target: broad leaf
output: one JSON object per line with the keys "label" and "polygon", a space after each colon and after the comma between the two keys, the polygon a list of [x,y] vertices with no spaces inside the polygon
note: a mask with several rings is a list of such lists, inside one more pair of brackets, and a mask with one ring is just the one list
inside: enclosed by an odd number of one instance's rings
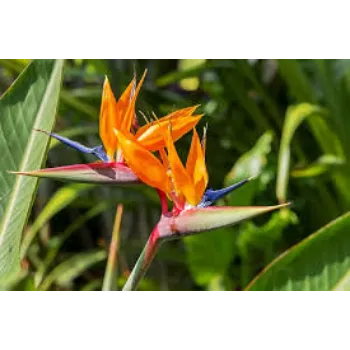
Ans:
{"label": "broad leaf", "polygon": [[250,290],[319,290],[321,291],[339,289],[348,289],[350,286],[348,281],[350,274],[350,237],[349,233],[350,225],[350,213],[347,213],[325,226],[321,229],[287,251],[276,259],[259,275],[250,284],[247,289]]}
{"label": "broad leaf", "polygon": [[186,247],[187,260],[189,269],[193,278],[198,285],[204,286],[208,286],[208,289],[224,289],[222,285],[226,271],[234,255],[234,242],[236,238],[235,232],[230,229],[223,228],[201,235],[196,235],[187,237],[183,240]]}
{"label": "broad leaf", "polygon": [[22,234],[31,208],[37,185],[37,179],[17,176],[8,173],[9,170],[16,171],[28,171],[40,168],[45,159],[49,140],[33,131],[34,127],[51,131],[54,123],[59,96],[63,66],[63,60],[35,60],[29,65],[5,94],[0,101],[0,146],[2,159],[0,163],[0,279],[11,272],[19,269],[19,247]]}
{"label": "broad leaf", "polygon": [[242,227],[237,238],[237,248],[242,263],[240,272],[241,278],[241,286],[244,288],[260,270],[274,259],[280,253],[281,245],[283,241],[283,234],[285,229],[290,225],[298,222],[296,215],[290,210],[286,208],[272,214],[270,218],[265,224],[258,226],[250,221],[246,222]]}

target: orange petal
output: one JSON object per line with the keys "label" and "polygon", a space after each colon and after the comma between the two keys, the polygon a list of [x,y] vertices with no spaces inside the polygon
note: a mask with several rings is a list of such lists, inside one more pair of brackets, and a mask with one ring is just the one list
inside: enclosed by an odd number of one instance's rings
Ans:
{"label": "orange petal", "polygon": [[[161,118],[157,118],[155,114],[153,115],[156,119],[156,121],[151,123],[148,122],[148,123],[137,130],[136,136],[139,137],[145,133],[149,128],[155,124],[160,121],[167,121],[171,120],[173,121],[176,119],[188,116],[191,116],[197,108],[199,106],[192,106],[194,107],[189,107],[185,108],[172,112],[169,114]],[[168,127],[168,124],[166,124],[166,127]]]}
{"label": "orange petal", "polygon": [[171,120],[172,122],[177,119],[180,118],[181,118],[187,115],[192,115],[199,106],[200,105],[197,105],[195,106],[183,108],[179,110],[172,112],[169,114],[161,118],[160,120],[164,121],[168,121]]}
{"label": "orange petal", "polygon": [[162,163],[150,152],[139,144],[138,142],[127,137],[120,131],[114,129],[115,135],[116,135],[123,153],[123,155],[128,165],[135,174],[142,181],[148,185],[159,189],[167,193],[169,193],[171,189],[170,181],[166,171]]}
{"label": "orange petal", "polygon": [[136,100],[144,80],[147,73],[147,70],[145,70],[143,75],[136,88],[135,90],[134,88],[133,94],[131,97],[130,104],[129,102],[128,108],[122,122],[120,130],[128,132],[130,131],[134,118],[136,118],[135,111]]}
{"label": "orange petal", "polygon": [[127,110],[130,103],[131,95],[135,81],[135,79],[132,80],[118,101],[117,103],[114,95],[107,77],[106,76],[103,88],[102,98],[99,121],[100,126],[99,130],[101,139],[109,157],[113,160],[115,151],[117,147],[117,139],[113,131],[115,129],[120,129],[123,118]]}
{"label": "orange petal", "polygon": [[195,129],[193,131],[193,135],[190,150],[187,158],[186,167],[187,172],[191,178],[195,187],[196,191],[196,201],[199,202],[203,195],[208,182],[208,175],[205,162],[205,158],[201,143],[197,133]]}
{"label": "orange petal", "polygon": [[[166,116],[152,123],[146,125],[138,130],[136,134],[137,139],[142,145],[148,149],[153,151],[158,150],[165,147],[164,135],[167,131],[169,123],[169,116]],[[188,109],[184,109],[182,113],[177,114],[175,119],[171,119],[172,129],[172,135],[174,142],[175,142],[188,132],[193,128],[194,128],[199,121],[203,115],[192,116],[193,109],[192,110]]]}
{"label": "orange petal", "polygon": [[168,152],[168,158],[172,176],[173,182],[175,189],[176,193],[179,195],[183,194],[188,202],[192,205],[199,204],[196,200],[196,195],[194,186],[190,176],[189,176],[178,155],[172,137],[170,128],[168,128],[166,135],[166,140]]}
{"label": "orange petal", "polygon": [[167,154],[164,148],[163,148],[159,150],[159,152],[163,165],[166,170],[167,172],[169,168],[169,163],[168,159]]}

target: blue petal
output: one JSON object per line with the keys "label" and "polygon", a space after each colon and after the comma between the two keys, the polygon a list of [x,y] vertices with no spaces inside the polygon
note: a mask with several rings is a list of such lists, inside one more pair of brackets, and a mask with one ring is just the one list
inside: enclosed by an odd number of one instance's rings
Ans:
{"label": "blue petal", "polygon": [[223,197],[229,193],[242,186],[251,180],[253,178],[248,178],[230,186],[222,189],[216,190],[210,189],[206,190],[203,196],[202,201],[196,206],[199,207],[207,207],[212,205],[216,201]]}
{"label": "blue petal", "polygon": [[39,131],[44,133],[60,141],[70,147],[80,151],[87,154],[93,154],[97,157],[104,162],[109,162],[109,159],[103,148],[103,146],[99,146],[92,148],[87,147],[75,141],[69,140],[71,139],[66,138],[54,133],[50,133],[42,130],[36,129],[36,131]]}
{"label": "blue petal", "polygon": [[103,146],[101,145],[93,148],[92,149],[92,153],[104,162],[108,162],[110,161],[109,158],[104,150]]}

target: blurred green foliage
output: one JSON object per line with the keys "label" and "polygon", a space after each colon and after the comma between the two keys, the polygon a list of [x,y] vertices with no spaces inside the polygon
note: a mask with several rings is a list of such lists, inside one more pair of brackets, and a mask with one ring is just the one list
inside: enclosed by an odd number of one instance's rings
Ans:
{"label": "blurred green foliage", "polygon": [[[279,201],[292,200],[293,207],[248,221],[236,227],[223,229],[164,244],[139,288],[145,290],[242,290],[271,261],[290,247],[350,209],[350,165],[345,156],[350,152],[350,60],[85,60],[66,60],[58,117],[54,131],[88,145],[99,145],[98,128],[99,109],[104,75],[108,76],[116,96],[119,96],[131,79],[135,69],[139,77],[146,67],[149,72],[138,99],[137,110],[141,110],[148,116],[153,112],[160,117],[175,109],[200,104],[199,112],[206,113],[197,130],[208,123],[207,162],[211,187],[216,188],[231,184],[250,176],[256,176],[255,180],[234,192],[219,204],[232,205],[272,205]],[[116,207],[118,203],[124,203],[119,260],[120,277],[118,283],[123,284],[160,214],[157,196],[153,190],[148,188],[129,189],[101,186],[74,186],[46,180],[41,180],[22,246],[23,271],[5,286],[0,285],[4,289],[96,290],[101,288]],[[52,140],[47,162],[49,167],[93,161],[91,156],[82,154]],[[0,94],[6,90],[28,62],[24,60],[0,60]],[[190,135],[178,141],[179,154],[184,156],[190,144]]]}

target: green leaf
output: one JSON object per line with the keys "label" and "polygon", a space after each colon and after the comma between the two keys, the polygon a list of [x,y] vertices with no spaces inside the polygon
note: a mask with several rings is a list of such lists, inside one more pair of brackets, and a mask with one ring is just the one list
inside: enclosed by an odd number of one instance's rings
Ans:
{"label": "green leaf", "polygon": [[38,290],[48,290],[54,282],[60,286],[66,287],[76,278],[89,268],[97,263],[105,260],[107,256],[105,251],[98,250],[98,251],[77,254],[68,259],[57,266],[51,272],[44,280],[40,286]]}
{"label": "green leaf", "polygon": [[288,108],[282,133],[280,149],[279,150],[278,171],[277,176],[276,193],[277,197],[280,202],[285,202],[287,194],[287,189],[289,178],[290,156],[290,145],[293,137],[296,130],[303,121],[307,118],[313,116],[321,116],[325,114],[325,112],[322,108],[307,103],[303,103],[298,105],[294,106]]}
{"label": "green leaf", "polygon": [[284,78],[292,94],[301,102],[315,102],[315,92],[299,61],[294,59],[290,59],[286,60],[280,59],[278,62],[278,67],[281,74]]}
{"label": "green leaf", "polygon": [[[65,229],[62,233],[55,236],[50,239],[47,246],[47,252],[45,257],[39,265],[34,277],[35,285],[39,285],[42,281],[42,280],[48,269],[55,260],[60,250],[67,239],[77,230],[84,224],[89,220],[104,211],[108,210],[108,204],[106,201],[102,201],[82,215],[81,215]],[[47,208],[45,206],[44,210]]]}
{"label": "green leaf", "polygon": [[246,222],[241,229],[237,239],[237,248],[242,261],[241,276],[241,286],[245,287],[251,280],[261,269],[262,267],[271,262],[271,260],[277,256],[278,249],[278,245],[282,240],[282,235],[285,228],[291,224],[296,224],[298,220],[295,214],[290,210],[286,208],[272,214],[268,222],[261,226],[257,226],[252,222]]}
{"label": "green leaf", "polygon": [[211,285],[218,280],[222,280],[233,257],[234,242],[236,238],[233,231],[226,229],[221,229],[201,235],[186,237],[184,241],[186,248],[187,261],[189,269],[193,278],[198,285],[204,286]]}
{"label": "green leaf", "polygon": [[0,278],[14,271],[19,269],[19,247],[22,234],[31,208],[37,185],[37,179],[17,176],[8,173],[9,170],[24,171],[40,168],[45,159],[48,146],[48,140],[39,136],[33,129],[40,128],[51,131],[54,123],[59,96],[63,67],[63,60],[35,60],[26,68],[13,85],[5,94],[0,101],[0,147],[2,154],[2,160],[0,164]]}
{"label": "green leaf", "polygon": [[340,167],[339,166],[344,164],[344,160],[336,156],[330,154],[326,154],[326,155],[321,156],[318,160],[306,167],[301,169],[295,169],[291,172],[291,176],[294,177],[314,177],[325,173],[330,171],[336,167]]}
{"label": "green leaf", "polygon": [[28,277],[28,271],[24,270],[20,271],[19,271],[10,275],[6,275],[6,277],[5,278],[1,278],[0,283],[0,291],[6,291],[15,289],[15,287]]}
{"label": "green leaf", "polygon": [[[62,89],[60,93],[61,103],[74,110],[77,112],[80,112],[90,117],[90,119],[95,120],[98,115],[98,109],[89,103],[87,103],[76,97],[74,93],[75,90],[70,90]],[[12,59],[1,59],[0,64],[17,73],[19,73],[24,69],[27,64],[27,60],[19,59],[14,60]],[[70,68],[68,67],[66,74],[69,73]],[[101,93],[101,88],[99,88],[99,89]]]}
{"label": "green leaf", "polygon": [[264,170],[267,164],[267,157],[271,151],[271,146],[273,139],[272,132],[268,131],[261,136],[256,143],[253,148],[240,157],[236,162],[234,166],[225,178],[225,186],[229,186],[237,182],[247,178],[257,176],[257,181],[252,181],[236,191],[233,192],[225,197],[227,204],[232,205],[250,205],[252,202],[254,197],[259,190],[259,182],[263,185],[268,181],[269,174],[264,172]]}
{"label": "green leaf", "polygon": [[350,273],[350,237],[349,233],[350,225],[350,212],[333,221],[284,253],[276,259],[259,275],[250,284],[247,289],[250,290],[318,290],[322,291],[327,290],[346,289],[350,286],[348,280]]}
{"label": "green leaf", "polygon": [[33,241],[41,227],[52,218],[55,214],[63,209],[73,202],[77,198],[84,192],[94,187],[93,185],[85,184],[71,184],[63,187],[58,190],[51,198],[34,222],[25,235],[21,247],[21,258],[23,259],[25,256],[31,243]]}
{"label": "green leaf", "polygon": [[[271,96],[267,86],[266,87],[262,80],[258,78],[252,64],[250,64],[248,60],[245,59],[241,60],[234,60],[235,64],[240,72],[242,72],[247,79],[252,83],[253,88],[256,92],[262,99],[262,100],[270,114],[274,119],[277,125],[281,127],[281,121],[279,109],[276,103]],[[269,63],[266,60],[265,63]]]}
{"label": "green leaf", "polygon": [[90,291],[101,290],[103,282],[102,279],[96,279],[98,280],[94,280],[90,282],[89,282],[81,288],[81,291]]}
{"label": "green leaf", "polygon": [[[279,60],[279,69],[289,87],[291,92],[300,103],[309,102],[311,103],[316,101],[315,90],[302,68],[300,61],[296,60]],[[321,118],[309,118],[308,122],[313,133],[324,152],[334,154],[341,156],[343,151],[338,137],[334,138],[334,132],[330,129],[325,121]]]}

